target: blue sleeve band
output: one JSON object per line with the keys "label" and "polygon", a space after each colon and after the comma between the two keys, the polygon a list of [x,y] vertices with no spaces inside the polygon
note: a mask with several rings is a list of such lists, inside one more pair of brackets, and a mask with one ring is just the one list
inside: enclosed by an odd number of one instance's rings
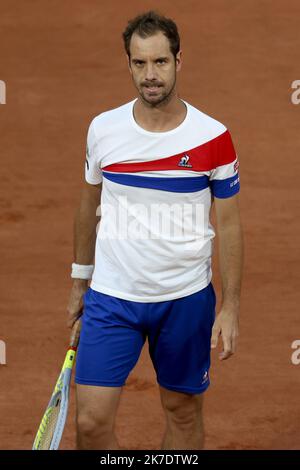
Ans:
{"label": "blue sleeve band", "polygon": [[210,185],[212,193],[215,197],[222,198],[226,198],[234,195],[239,192],[240,188],[239,175],[237,174],[232,177],[226,179],[220,180],[212,180],[210,181]]}

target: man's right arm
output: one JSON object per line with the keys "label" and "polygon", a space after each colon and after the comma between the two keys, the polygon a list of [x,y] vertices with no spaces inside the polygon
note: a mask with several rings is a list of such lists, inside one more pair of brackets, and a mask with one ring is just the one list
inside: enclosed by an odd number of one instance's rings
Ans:
{"label": "man's right arm", "polygon": [[73,246],[74,262],[78,264],[87,265],[93,264],[95,251],[96,233],[96,227],[99,220],[99,216],[96,216],[96,212],[99,205],[102,187],[102,183],[94,185],[85,182],[82,190],[80,202],[75,215],[74,222],[74,237]]}
{"label": "man's right arm", "polygon": [[[89,265],[94,264],[95,247],[96,239],[96,228],[101,216],[95,215],[100,202],[102,187],[102,182],[94,185],[84,182],[79,205],[75,213],[73,229],[73,247],[74,263],[85,265]],[[74,278],[68,308],[68,325],[71,329],[75,322],[82,314],[83,305],[82,298],[88,287],[88,280]]]}

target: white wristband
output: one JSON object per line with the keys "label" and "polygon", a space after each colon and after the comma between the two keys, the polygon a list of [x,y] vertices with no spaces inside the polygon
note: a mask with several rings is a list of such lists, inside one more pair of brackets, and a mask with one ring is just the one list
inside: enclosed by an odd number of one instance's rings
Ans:
{"label": "white wristband", "polygon": [[94,265],[82,265],[74,263],[72,263],[72,270],[71,277],[73,278],[86,279],[90,279],[92,278],[92,274],[94,269]]}

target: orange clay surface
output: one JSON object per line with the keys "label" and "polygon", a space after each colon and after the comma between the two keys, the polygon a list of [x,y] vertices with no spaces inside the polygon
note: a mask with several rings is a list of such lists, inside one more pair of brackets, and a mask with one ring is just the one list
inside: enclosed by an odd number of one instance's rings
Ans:
{"label": "orange clay surface", "polygon": [[[299,227],[300,142],[299,135],[300,107],[291,103],[292,81],[299,79],[299,27],[300,5],[298,0],[227,0],[121,1],[44,0],[23,2],[11,0],[0,4],[0,77],[7,85],[7,103],[0,106],[1,183],[0,187],[1,221],[0,233],[1,265],[0,339],[7,343],[7,365],[0,365],[0,449],[30,449],[41,418],[49,399],[66,351],[69,335],[66,325],[66,311],[71,283],[73,220],[84,178],[85,144],[88,124],[95,115],[133,99],[136,95],[127,67],[121,34],[130,18],[150,8],[156,8],[176,21],[182,38],[183,67],[178,76],[179,96],[222,122],[230,129],[240,161],[241,188],[240,203],[246,246],[239,340],[236,354],[224,362],[219,361],[217,351],[212,353],[211,385],[205,395],[206,449],[300,449],[300,367],[291,363],[292,342],[300,337],[299,304]],[[146,342],[138,363],[129,376],[122,393],[115,431],[123,449],[160,449],[165,426],[158,389]],[[75,400],[73,383],[68,421],[61,445],[61,449],[73,449],[75,445]],[[213,281],[217,294],[219,311],[221,288],[216,238]]]}

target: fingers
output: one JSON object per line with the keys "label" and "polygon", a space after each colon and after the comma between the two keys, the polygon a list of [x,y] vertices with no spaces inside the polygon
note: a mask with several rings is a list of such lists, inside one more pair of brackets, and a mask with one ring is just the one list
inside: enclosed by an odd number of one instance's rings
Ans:
{"label": "fingers", "polygon": [[227,359],[232,353],[232,346],[231,337],[225,333],[222,334],[223,347],[223,351],[219,354],[219,358],[222,360]]}
{"label": "fingers", "polygon": [[217,321],[216,321],[212,330],[211,343],[211,349],[215,349],[218,344],[218,339],[221,334],[222,338],[223,346],[223,351],[219,355],[219,359],[222,360],[228,359],[232,355],[233,355],[236,349],[236,338],[238,335],[237,333],[233,332],[226,331],[226,328],[221,328]]}
{"label": "fingers", "polygon": [[69,305],[67,310],[68,314],[67,323],[68,328],[72,329],[77,320],[82,316],[83,310],[83,306],[81,303],[80,305],[76,304],[77,305]]}
{"label": "fingers", "polygon": [[228,335],[224,334],[222,335],[223,345],[223,350],[219,355],[220,360],[224,360],[227,359],[235,353],[236,349],[236,339],[238,335],[236,332],[233,332],[232,335]]}
{"label": "fingers", "polygon": [[71,329],[72,329],[78,319],[82,316],[82,312],[77,312],[79,313],[75,313],[69,314],[67,322],[67,327]]}
{"label": "fingers", "polygon": [[211,347],[212,349],[216,348],[218,343],[218,339],[220,335],[222,336],[223,350],[219,355],[219,359],[222,360],[228,359],[232,355],[233,355],[236,349],[236,341],[238,334],[239,329],[238,320],[236,317],[224,311],[217,316],[214,324],[212,329],[211,342]]}
{"label": "fingers", "polygon": [[73,347],[77,347],[79,340],[80,333],[81,327],[81,322],[80,318],[76,320],[72,329],[70,337],[70,346]]}
{"label": "fingers", "polygon": [[211,348],[213,349],[217,347],[218,341],[219,336],[221,332],[221,329],[217,322],[217,320],[214,325],[212,330],[211,343]]}
{"label": "fingers", "polygon": [[75,289],[72,289],[67,310],[67,327],[71,329],[72,329],[77,320],[82,316],[83,312],[84,305],[83,302],[84,291],[79,291]]}

